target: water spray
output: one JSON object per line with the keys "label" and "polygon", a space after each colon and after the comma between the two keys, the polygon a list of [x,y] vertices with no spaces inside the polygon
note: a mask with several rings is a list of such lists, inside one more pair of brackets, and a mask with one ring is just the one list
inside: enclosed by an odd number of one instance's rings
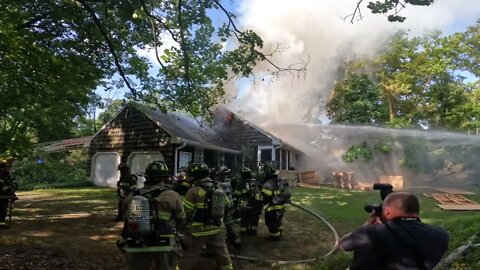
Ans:
{"label": "water spray", "polygon": [[269,263],[269,264],[284,265],[295,264],[310,263],[314,262],[318,260],[326,258],[331,255],[335,252],[338,246],[339,242],[339,236],[337,232],[333,226],[324,218],[311,210],[292,202],[289,203],[289,204],[302,210],[308,213],[313,216],[327,225],[332,232],[334,236],[335,241],[334,245],[329,252],[317,258],[313,258],[297,260],[280,260],[262,259],[254,257],[250,257],[232,254],[231,255],[232,258],[254,262]]}

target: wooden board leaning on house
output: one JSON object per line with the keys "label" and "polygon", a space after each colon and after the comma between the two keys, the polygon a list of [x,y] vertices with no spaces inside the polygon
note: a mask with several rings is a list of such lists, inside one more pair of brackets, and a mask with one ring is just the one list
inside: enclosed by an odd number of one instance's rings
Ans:
{"label": "wooden board leaning on house", "polygon": [[319,185],[319,182],[316,173],[316,171],[312,170],[313,171],[308,171],[300,172],[299,175],[299,182],[303,184],[318,185]]}

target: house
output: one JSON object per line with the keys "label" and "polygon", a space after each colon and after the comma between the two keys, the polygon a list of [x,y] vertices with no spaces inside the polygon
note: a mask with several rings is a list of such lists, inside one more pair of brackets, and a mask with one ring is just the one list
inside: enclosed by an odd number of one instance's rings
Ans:
{"label": "house", "polygon": [[155,160],[164,160],[170,169],[172,174],[189,162],[204,162],[210,167],[225,165],[237,171],[242,165],[256,168],[261,163],[269,161],[275,163],[279,170],[294,170],[296,160],[301,152],[282,142],[281,140],[244,120],[222,107],[215,111],[213,124],[209,125],[199,120],[180,113],[166,113],[137,104],[128,104],[119,113],[98,132],[91,139],[87,144],[91,161],[91,178],[94,185],[115,187],[119,176],[117,167],[120,162],[129,163],[132,173],[142,175],[146,165]]}
{"label": "house", "polygon": [[223,107],[218,107],[214,113],[214,128],[221,136],[231,144],[236,146],[236,149],[242,152],[241,160],[243,165],[253,168],[268,162],[274,164],[279,171],[290,171],[295,170],[297,161],[302,152],[281,139],[250,122],[238,116],[229,110]]}

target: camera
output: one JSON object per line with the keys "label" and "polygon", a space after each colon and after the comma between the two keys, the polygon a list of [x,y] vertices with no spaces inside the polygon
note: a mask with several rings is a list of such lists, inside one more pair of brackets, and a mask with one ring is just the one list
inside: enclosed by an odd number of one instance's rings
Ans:
{"label": "camera", "polygon": [[[382,201],[391,193],[393,192],[393,187],[391,184],[381,183],[376,183],[372,186],[374,190],[380,190],[380,196]],[[377,216],[381,217],[382,213],[382,206],[381,202],[380,204],[370,203],[372,204],[367,204],[364,208],[365,212],[372,213],[374,210]]]}

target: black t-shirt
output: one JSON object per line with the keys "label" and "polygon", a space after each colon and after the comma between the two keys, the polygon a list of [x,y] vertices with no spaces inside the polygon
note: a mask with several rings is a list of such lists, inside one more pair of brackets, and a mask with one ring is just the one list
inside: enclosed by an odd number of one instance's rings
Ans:
{"label": "black t-shirt", "polygon": [[440,261],[447,249],[448,245],[449,237],[446,231],[440,227],[424,224],[416,219],[396,219],[385,224],[369,225],[363,226],[345,237],[341,243],[342,248],[347,251],[354,251],[354,259],[349,269],[353,270],[366,269],[370,270],[379,269],[421,269],[417,262],[420,261],[424,263],[425,269],[432,269]]}

